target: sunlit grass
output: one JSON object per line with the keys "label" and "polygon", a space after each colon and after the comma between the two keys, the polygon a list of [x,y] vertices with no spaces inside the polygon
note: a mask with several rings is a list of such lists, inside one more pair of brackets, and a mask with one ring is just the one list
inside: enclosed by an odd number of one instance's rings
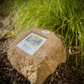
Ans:
{"label": "sunlit grass", "polygon": [[[68,47],[75,46],[78,47],[79,45],[81,49],[78,51],[81,51],[81,61],[82,67],[83,67],[84,49],[84,1],[82,0],[11,0],[7,1],[4,5],[6,6],[4,6],[4,10],[3,11],[7,14],[12,15],[10,16],[14,18],[13,21],[12,25],[15,27],[15,34],[14,34],[15,36],[17,31],[17,35],[18,34],[31,28],[35,27],[40,28],[44,28],[49,29],[55,33],[56,34],[60,33],[62,37],[63,36],[65,41],[64,42],[65,47],[66,45],[66,50]],[[76,55],[76,64],[77,66],[78,56],[78,55]],[[74,40],[75,40],[75,41],[74,45],[72,44]],[[10,37],[11,36],[10,34],[12,33],[9,33]]]}

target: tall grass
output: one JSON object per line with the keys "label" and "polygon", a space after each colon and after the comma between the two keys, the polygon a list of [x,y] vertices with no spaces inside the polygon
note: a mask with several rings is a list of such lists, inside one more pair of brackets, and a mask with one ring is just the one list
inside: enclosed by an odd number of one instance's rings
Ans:
{"label": "tall grass", "polygon": [[[64,38],[62,39],[66,40],[64,42],[65,47],[66,45],[66,49],[71,46],[76,46],[78,49],[79,45],[80,47],[79,51],[81,51],[81,58],[82,70],[83,68],[84,52],[83,53],[84,49],[84,4],[83,6],[84,2],[83,0],[10,0],[4,3],[6,4],[2,5],[4,6],[4,10],[3,11],[7,14],[11,15],[14,18],[13,21],[12,25],[14,26],[16,31],[19,33],[27,30],[28,29],[33,28],[31,27],[44,28],[49,29],[55,33],[55,34],[60,33]],[[78,56],[77,54],[76,57],[76,62],[75,62],[77,66]]]}

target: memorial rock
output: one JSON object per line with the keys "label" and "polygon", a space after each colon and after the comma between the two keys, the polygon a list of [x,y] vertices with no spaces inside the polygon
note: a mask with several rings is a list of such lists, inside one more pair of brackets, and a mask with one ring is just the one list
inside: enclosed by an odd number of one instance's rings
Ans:
{"label": "memorial rock", "polygon": [[30,29],[18,36],[15,40],[9,47],[8,54],[8,58],[13,67],[19,72],[23,74],[31,83],[32,84],[42,84],[45,80],[50,74],[54,73],[54,72],[59,64],[61,63],[65,63],[66,61],[66,52],[63,46],[61,41],[55,34],[50,31],[45,30],[36,28],[31,28],[33,29]]}

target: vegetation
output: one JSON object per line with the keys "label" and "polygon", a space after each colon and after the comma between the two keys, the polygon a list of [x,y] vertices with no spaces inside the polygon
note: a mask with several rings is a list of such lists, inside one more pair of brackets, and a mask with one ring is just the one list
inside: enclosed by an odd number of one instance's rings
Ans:
{"label": "vegetation", "polygon": [[[76,51],[81,53],[81,58],[82,70],[83,68],[84,52],[83,53],[84,49],[84,1],[82,0],[9,0],[9,1],[7,0],[3,6],[3,11],[5,14],[9,14],[12,18],[13,16],[13,22],[12,24],[15,28],[15,35],[27,30],[28,29],[32,28],[33,27],[48,29],[52,31],[56,34],[61,34],[61,36],[62,36],[64,40],[64,44],[67,50],[69,48],[67,47],[76,46],[78,49],[78,51]],[[77,66],[78,56],[80,55],[76,54],[76,58],[75,62]],[[8,34],[9,35],[12,33]],[[68,57],[69,59],[69,56]]]}

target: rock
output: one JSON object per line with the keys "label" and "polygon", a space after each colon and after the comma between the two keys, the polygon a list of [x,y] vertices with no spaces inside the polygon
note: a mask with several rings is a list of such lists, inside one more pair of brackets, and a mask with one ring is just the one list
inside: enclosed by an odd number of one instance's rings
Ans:
{"label": "rock", "polygon": [[[66,61],[66,52],[62,44],[60,39],[53,33],[49,31],[48,32],[44,30],[43,32],[42,29],[35,28],[31,28],[33,29],[30,29],[23,33],[19,36],[16,39],[10,46],[8,52],[8,58],[12,65],[17,71],[21,73],[29,80],[30,80],[31,84],[42,84],[48,76],[54,72],[59,64],[61,63],[65,63]],[[32,32],[41,36],[47,38],[47,39],[43,45],[41,45],[41,47],[31,55],[23,50],[21,49],[17,46],[16,45],[20,42],[27,36],[31,33]]]}

